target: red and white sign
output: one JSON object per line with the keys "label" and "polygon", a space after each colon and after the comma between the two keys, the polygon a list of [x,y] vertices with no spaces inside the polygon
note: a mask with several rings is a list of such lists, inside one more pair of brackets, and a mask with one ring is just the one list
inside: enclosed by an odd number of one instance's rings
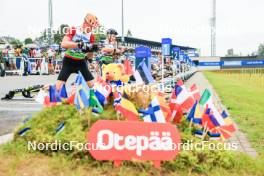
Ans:
{"label": "red and white sign", "polygon": [[115,161],[115,166],[119,166],[122,160],[150,160],[154,161],[155,167],[160,167],[160,161],[173,160],[179,152],[180,135],[176,127],[170,124],[155,123],[151,123],[131,121],[120,121],[102,120],[98,120],[91,128],[87,135],[88,143],[92,143],[97,145],[96,150],[90,150],[91,155],[97,160],[111,160]]}

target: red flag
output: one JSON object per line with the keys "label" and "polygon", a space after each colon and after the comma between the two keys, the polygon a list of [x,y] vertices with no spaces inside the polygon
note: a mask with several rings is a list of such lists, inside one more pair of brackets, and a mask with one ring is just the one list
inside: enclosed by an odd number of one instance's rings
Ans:
{"label": "red flag", "polygon": [[127,58],[124,62],[124,71],[126,75],[133,75],[132,66],[131,68],[131,63]]}
{"label": "red flag", "polygon": [[114,106],[116,111],[122,114],[123,117],[130,121],[137,121],[139,120],[139,116],[137,111],[133,103],[126,99],[122,97],[120,92],[115,92],[113,93],[114,99]]}
{"label": "red flag", "polygon": [[168,106],[164,97],[165,97],[165,94],[161,92],[158,92],[157,95],[158,100],[160,105],[161,111],[162,111],[165,118],[166,122],[170,122],[171,120],[172,113],[170,107]]}
{"label": "red flag", "polygon": [[199,101],[201,97],[200,93],[196,85],[197,84],[193,84],[190,89],[190,91],[193,97],[196,101]]}
{"label": "red flag", "polygon": [[173,89],[169,105],[172,112],[171,120],[172,120],[179,123],[181,120],[183,113],[183,112],[187,112],[191,109],[195,102],[195,101],[184,85],[182,80],[179,80],[175,86],[174,91]]}

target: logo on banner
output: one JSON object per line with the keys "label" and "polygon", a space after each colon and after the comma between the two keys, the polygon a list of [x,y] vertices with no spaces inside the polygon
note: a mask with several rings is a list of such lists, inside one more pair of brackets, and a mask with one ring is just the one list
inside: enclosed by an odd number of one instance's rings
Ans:
{"label": "logo on banner", "polygon": [[134,160],[132,159],[147,161],[145,160],[150,160],[154,161],[155,167],[160,167],[160,161],[173,160],[179,152],[180,135],[175,126],[169,124],[155,123],[120,121],[99,120],[93,125],[88,133],[87,137],[88,143],[97,143],[97,150],[91,150],[90,152],[93,157],[97,160],[113,160],[118,167],[122,160]]}
{"label": "logo on banner", "polygon": [[165,56],[170,56],[171,52],[172,39],[168,38],[163,38],[162,41],[162,55]]}

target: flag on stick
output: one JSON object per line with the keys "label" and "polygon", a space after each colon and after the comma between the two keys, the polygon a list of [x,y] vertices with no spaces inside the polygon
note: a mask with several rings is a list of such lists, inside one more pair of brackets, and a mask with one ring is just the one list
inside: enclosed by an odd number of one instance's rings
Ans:
{"label": "flag on stick", "polygon": [[138,113],[133,103],[128,100],[122,96],[120,92],[115,92],[113,93],[114,99],[114,105],[115,109],[118,113],[122,114],[123,117],[130,121],[137,121],[139,120],[138,116],[139,117]]}
{"label": "flag on stick", "polygon": [[74,103],[78,110],[82,109],[90,107],[89,106],[90,91],[88,86],[86,82],[81,73],[80,71],[78,74],[75,82],[76,86],[76,92],[74,100]]}
{"label": "flag on stick", "polygon": [[139,110],[139,112],[143,114],[143,118],[144,122],[151,122],[166,123],[165,117],[164,116],[161,110],[158,99],[156,96],[152,101],[148,108],[149,109],[143,110]]}

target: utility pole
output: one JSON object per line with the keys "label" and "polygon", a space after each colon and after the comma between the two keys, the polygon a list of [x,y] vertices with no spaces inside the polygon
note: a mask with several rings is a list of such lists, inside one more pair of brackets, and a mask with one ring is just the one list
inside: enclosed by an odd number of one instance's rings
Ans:
{"label": "utility pole", "polygon": [[123,0],[121,0],[121,6],[122,6],[121,11],[122,15],[121,13],[122,19],[122,44],[124,41],[124,4]]}
{"label": "utility pole", "polygon": [[211,21],[210,19],[211,25],[210,23],[211,27],[211,56],[216,56],[216,0],[211,0],[212,2],[212,12]]}
{"label": "utility pole", "polygon": [[49,14],[48,18],[49,22],[48,20],[49,24],[48,35],[48,42],[50,46],[52,44],[52,40],[53,36],[52,35],[53,21],[53,13],[52,4],[52,0],[49,0],[48,9],[49,7],[49,12],[48,16]]}

